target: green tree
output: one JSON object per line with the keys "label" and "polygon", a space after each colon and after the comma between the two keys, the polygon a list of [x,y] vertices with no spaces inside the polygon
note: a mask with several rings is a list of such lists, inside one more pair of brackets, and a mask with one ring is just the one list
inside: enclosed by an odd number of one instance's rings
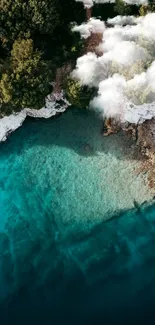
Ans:
{"label": "green tree", "polygon": [[89,106],[90,101],[94,96],[96,93],[96,89],[94,88],[89,88],[86,86],[82,86],[79,81],[69,78],[67,81],[66,88],[65,86],[66,92],[66,96],[69,101],[72,105],[80,108],[84,108]]}
{"label": "green tree", "polygon": [[84,10],[81,3],[78,3],[74,0],[23,0],[0,0],[0,52],[2,47],[7,57],[10,53],[14,41],[19,38],[29,38],[33,39],[34,47],[42,51],[44,59],[55,61],[56,65],[62,63],[74,55],[69,52],[74,43],[75,36],[70,29],[70,23],[77,20],[79,24],[84,18]]}
{"label": "green tree", "polygon": [[44,33],[52,34],[55,29],[59,23],[59,14],[56,8],[56,0],[23,0],[0,0],[0,25],[1,35],[5,34],[5,38],[11,44],[16,39],[20,37],[33,37],[37,33],[45,34]]}
{"label": "green tree", "polygon": [[9,107],[9,113],[12,107],[13,110],[19,110],[22,108],[27,107],[39,109],[44,105],[45,101],[45,97],[50,91],[49,83],[52,77],[51,72],[50,66],[50,62],[43,61],[41,57],[41,53],[33,49],[33,42],[30,38],[26,40],[18,40],[14,42],[12,51],[11,52],[11,57],[9,61],[9,68],[3,71],[0,83],[0,93],[1,111],[6,112]]}
{"label": "green tree", "polygon": [[139,14],[140,16],[144,16],[150,12],[155,12],[155,6],[154,1],[148,1],[148,5],[141,5],[139,9]]}
{"label": "green tree", "polygon": [[115,2],[114,11],[118,13],[120,15],[130,15],[131,13],[131,7],[128,5],[122,0],[116,0]]}

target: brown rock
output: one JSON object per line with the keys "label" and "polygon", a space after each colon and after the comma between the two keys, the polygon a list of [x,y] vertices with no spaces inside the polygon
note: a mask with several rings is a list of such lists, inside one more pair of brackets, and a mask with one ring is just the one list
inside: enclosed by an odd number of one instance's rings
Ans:
{"label": "brown rock", "polygon": [[103,127],[103,134],[104,136],[108,136],[112,134],[116,133],[120,131],[120,126],[118,122],[115,122],[117,121],[111,118],[106,118],[108,119],[105,119]]}

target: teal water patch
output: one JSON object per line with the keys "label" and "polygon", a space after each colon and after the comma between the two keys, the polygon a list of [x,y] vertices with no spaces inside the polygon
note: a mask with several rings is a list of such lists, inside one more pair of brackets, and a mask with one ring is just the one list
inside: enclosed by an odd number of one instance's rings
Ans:
{"label": "teal water patch", "polygon": [[[10,137],[6,143],[0,145],[0,287],[0,312],[2,325],[14,323],[19,324],[59,324],[63,321],[69,324],[103,324],[103,317],[109,321],[114,322],[117,309],[121,309],[122,303],[124,309],[146,288],[147,293],[151,280],[154,286],[154,241],[155,225],[154,206],[137,208],[145,201],[151,200],[152,194],[148,189],[146,176],[136,172],[139,165],[133,154],[133,143],[126,138],[119,135],[103,138],[100,131],[102,122],[91,112],[72,110],[57,118],[45,121],[27,120],[22,128],[18,130]],[[136,200],[137,210],[133,209]],[[118,217],[109,221],[114,216]]]}

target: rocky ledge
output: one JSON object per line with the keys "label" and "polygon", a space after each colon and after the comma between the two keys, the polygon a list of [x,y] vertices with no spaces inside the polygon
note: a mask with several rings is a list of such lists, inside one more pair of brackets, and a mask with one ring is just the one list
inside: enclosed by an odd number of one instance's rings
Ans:
{"label": "rocky ledge", "polygon": [[143,171],[148,173],[148,178],[149,184],[151,188],[155,188],[155,119],[153,118],[152,120],[146,121],[142,124],[137,126],[137,139],[136,144],[138,147],[143,157],[145,157],[145,159],[142,165],[142,169]]}
{"label": "rocky ledge", "polygon": [[139,153],[138,158],[141,157],[141,162],[142,162],[140,170],[141,171],[145,173],[147,171],[149,184],[151,188],[155,188],[155,118],[151,119],[146,121],[140,124],[125,123],[121,124],[112,119],[106,119],[104,122],[103,131],[102,131],[104,136],[106,136],[122,131],[126,133],[135,143],[135,147],[137,147]]}
{"label": "rocky ledge", "polygon": [[11,115],[0,118],[0,142],[5,141],[9,135],[11,133],[21,126],[26,118],[28,116],[36,118],[49,118],[56,115],[60,113],[63,113],[70,104],[65,98],[63,92],[59,93],[50,95],[46,98],[46,102],[45,107],[44,107],[38,110],[34,109],[24,108],[21,112],[17,113],[12,113]]}

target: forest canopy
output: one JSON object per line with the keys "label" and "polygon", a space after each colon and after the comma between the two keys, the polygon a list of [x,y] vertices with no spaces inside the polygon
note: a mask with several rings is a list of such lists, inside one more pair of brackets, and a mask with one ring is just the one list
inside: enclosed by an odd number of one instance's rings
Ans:
{"label": "forest canopy", "polygon": [[73,20],[80,23],[84,18],[84,12],[82,4],[78,4],[73,0],[43,0],[13,0],[0,0],[0,80],[0,96],[1,112],[8,114],[12,110],[19,110],[25,107],[40,108],[44,105],[45,97],[50,92],[50,81],[54,79],[56,68],[64,64],[65,61],[75,59],[75,54],[71,50],[77,41],[77,35],[73,35],[70,30],[70,24]]}
{"label": "forest canopy", "polygon": [[[20,0],[0,0],[0,113],[4,114],[9,114],[12,110],[18,111],[25,107],[40,109],[45,104],[45,97],[51,90],[50,81],[54,80],[57,68],[63,66],[66,62],[70,62],[74,65],[83,45],[82,45],[79,34],[71,32],[71,23],[75,21],[78,25],[86,19],[85,11],[81,2],[77,2],[74,0]],[[115,4],[96,5],[93,9],[93,16],[101,16],[104,20],[109,17],[113,17],[118,14],[124,15],[128,14],[141,15],[145,14],[149,10],[155,10],[152,5],[146,8],[145,6],[140,7],[127,5],[121,0],[116,0]],[[69,81],[67,85],[68,95],[72,103],[81,102],[86,89],[79,89],[79,85]],[[74,92],[73,101],[71,94],[75,86],[76,90]],[[86,92],[86,103],[88,100],[88,92]],[[78,97],[76,102],[75,93]]]}

